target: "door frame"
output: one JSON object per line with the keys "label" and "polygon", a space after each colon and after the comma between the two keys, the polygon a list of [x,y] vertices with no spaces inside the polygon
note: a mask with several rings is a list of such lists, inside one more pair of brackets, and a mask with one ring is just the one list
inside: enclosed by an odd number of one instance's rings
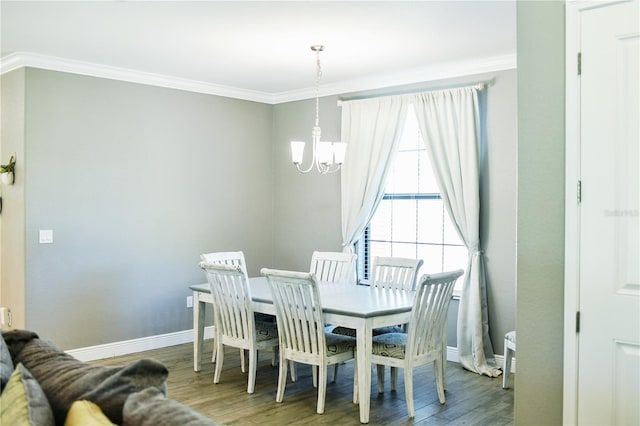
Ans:
{"label": "door frame", "polygon": [[577,412],[578,406],[578,369],[579,337],[576,331],[578,313],[580,309],[580,234],[579,183],[581,174],[580,163],[580,106],[581,102],[580,79],[578,72],[578,54],[581,48],[581,34],[580,15],[583,11],[628,2],[633,0],[606,0],[597,2],[586,0],[567,0],[565,11],[565,209],[565,259],[564,310],[563,403],[563,425],[576,425],[578,420]]}

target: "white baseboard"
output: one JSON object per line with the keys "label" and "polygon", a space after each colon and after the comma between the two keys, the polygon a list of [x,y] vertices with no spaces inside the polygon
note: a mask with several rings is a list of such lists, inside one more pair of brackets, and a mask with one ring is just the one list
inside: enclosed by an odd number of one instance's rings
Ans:
{"label": "white baseboard", "polygon": [[[117,342],[76,349],[65,351],[77,359],[85,362],[109,358],[156,349],[187,343],[193,342],[193,329],[176,332]],[[213,326],[205,327],[204,334],[205,339],[213,338]]]}
{"label": "white baseboard", "polygon": [[[447,346],[447,360],[453,362],[459,363],[460,362],[458,349],[455,347],[451,347]],[[502,355],[496,354],[494,355],[496,363],[498,367],[502,368],[504,361],[504,356]],[[511,369],[511,373],[516,373],[516,360],[515,356],[512,360]]]}
{"label": "white baseboard", "polygon": [[[76,349],[65,351],[77,359],[85,362],[116,357],[156,349],[193,342],[193,329],[177,332],[111,343]],[[447,360],[458,363],[460,362],[457,348],[453,347],[447,347]],[[207,326],[204,331],[204,338],[209,339],[213,338],[213,326]],[[496,362],[498,366],[502,366],[504,358],[502,355],[495,355]],[[515,373],[516,369],[516,361],[514,357],[512,361],[511,373]]]}

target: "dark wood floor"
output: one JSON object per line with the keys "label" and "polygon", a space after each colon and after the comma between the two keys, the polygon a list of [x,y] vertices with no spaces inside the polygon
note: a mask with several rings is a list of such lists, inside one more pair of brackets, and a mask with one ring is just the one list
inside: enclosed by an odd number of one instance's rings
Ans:
{"label": "dark wood floor", "polygon": [[[213,384],[214,365],[210,361],[212,353],[212,341],[206,340],[201,372],[193,372],[193,344],[187,344],[93,362],[102,365],[123,365],[140,358],[153,358],[165,364],[170,372],[168,380],[168,396],[225,425],[359,425],[359,409],[352,402],[353,362],[340,366],[338,380],[328,385],[325,414],[316,414],[317,391],[312,385],[310,367],[298,364],[298,381],[287,383],[283,403],[275,403],[278,368],[270,366],[270,352],[260,353],[255,394],[246,394],[247,375],[240,372],[238,349],[227,348],[220,384]],[[388,373],[385,393],[378,394],[374,371],[372,377],[370,425],[513,425],[513,389],[501,389],[501,378],[493,379],[463,370],[458,363],[448,362],[446,402],[443,406],[438,402],[432,366],[419,367],[414,373],[415,419],[408,419],[401,371],[399,375],[397,392],[389,392]]]}

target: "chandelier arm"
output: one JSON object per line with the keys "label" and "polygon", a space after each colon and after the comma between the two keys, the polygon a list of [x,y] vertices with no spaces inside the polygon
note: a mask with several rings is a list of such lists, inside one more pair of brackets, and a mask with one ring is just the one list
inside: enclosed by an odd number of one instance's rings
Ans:
{"label": "chandelier arm", "polygon": [[301,168],[301,163],[295,163],[297,170],[302,173],[309,173],[314,167],[315,163],[317,163],[315,156],[315,153],[313,153],[313,157],[310,164],[309,164],[308,168],[305,169]]}
{"label": "chandelier arm", "polygon": [[[322,174],[332,174],[337,172],[341,169],[341,165],[333,164],[330,166],[322,166],[322,167],[321,171],[319,168],[319,172]],[[333,169],[331,168],[334,167]]]}

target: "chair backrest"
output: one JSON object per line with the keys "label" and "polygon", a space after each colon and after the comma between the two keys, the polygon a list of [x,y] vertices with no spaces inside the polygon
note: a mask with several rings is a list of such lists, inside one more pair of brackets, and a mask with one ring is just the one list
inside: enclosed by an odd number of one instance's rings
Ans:
{"label": "chair backrest", "polygon": [[214,322],[216,333],[234,340],[238,342],[242,341],[251,342],[255,340],[255,322],[251,295],[246,274],[239,265],[201,262],[200,266],[205,272],[212,293],[214,317]]}
{"label": "chair backrest", "polygon": [[375,257],[372,264],[369,279],[372,286],[406,290],[415,290],[417,278],[418,269],[423,265],[423,259],[416,259],[396,257]]}
{"label": "chair backrest", "polygon": [[276,309],[276,319],[280,341],[280,349],[287,359],[297,358],[301,361],[321,365],[326,359],[326,341],[324,331],[324,318],[316,281],[314,274],[310,273],[285,271],[262,268],[261,273],[266,276],[272,293],[274,305]]}
{"label": "chair backrest", "polygon": [[236,251],[234,252],[219,252],[205,253],[200,255],[201,262],[202,261],[210,264],[214,263],[218,264],[235,265],[240,266],[243,272],[247,274],[246,264],[243,252],[241,251]]}
{"label": "chair backrest", "polygon": [[406,352],[406,357],[414,358],[442,349],[444,334],[446,326],[447,312],[452,296],[455,283],[463,273],[462,269],[448,272],[429,275],[423,275],[417,287],[410,323]]}
{"label": "chair backrest", "polygon": [[312,255],[310,267],[310,272],[314,274],[316,279],[321,282],[351,282],[355,283],[355,263],[357,255],[352,253],[338,252],[326,252],[314,251]]}

